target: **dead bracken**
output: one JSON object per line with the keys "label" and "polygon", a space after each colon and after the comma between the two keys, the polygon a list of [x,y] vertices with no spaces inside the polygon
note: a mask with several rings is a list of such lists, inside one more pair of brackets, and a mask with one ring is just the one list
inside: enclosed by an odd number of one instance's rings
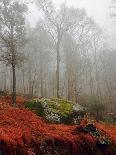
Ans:
{"label": "dead bracken", "polygon": [[[83,154],[90,155],[95,155],[99,154],[108,155],[114,155],[114,152],[116,152],[116,127],[111,126],[103,124],[104,123],[97,123],[96,126],[99,131],[105,134],[109,138],[110,142],[109,146],[102,149],[97,146],[97,138],[91,134],[89,133],[85,134],[81,132],[75,132],[77,128],[80,128],[80,124],[79,126],[71,126],[60,124],[49,124],[43,121],[42,118],[38,117],[37,115],[30,111],[22,108],[14,108],[9,106],[9,107],[0,110],[0,151],[2,155],[12,155],[16,154],[23,155],[21,154],[28,155],[36,154],[45,155],[78,155],[85,155]],[[4,105],[7,100],[1,99],[4,100]]]}

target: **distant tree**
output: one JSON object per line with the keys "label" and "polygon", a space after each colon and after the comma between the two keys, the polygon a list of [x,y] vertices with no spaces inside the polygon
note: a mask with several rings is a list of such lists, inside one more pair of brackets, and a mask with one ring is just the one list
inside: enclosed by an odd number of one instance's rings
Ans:
{"label": "distant tree", "polygon": [[114,17],[115,19],[116,15],[116,0],[111,0],[111,4],[110,9],[111,12],[110,13],[111,17]]}
{"label": "distant tree", "polygon": [[28,66],[27,68],[28,72],[28,76],[29,82],[28,80],[29,86],[29,94],[33,94],[38,91],[38,95],[41,96],[45,96],[46,86],[45,86],[47,82],[47,86],[48,85],[50,78],[49,80],[49,75],[51,71],[52,70],[50,64],[51,66],[52,60],[52,54],[54,49],[53,48],[53,42],[51,39],[51,38],[44,28],[42,24],[43,20],[39,21],[33,30],[29,32],[29,36],[30,40],[29,45],[28,43],[25,47],[27,52],[29,56],[28,63],[27,62]]}
{"label": "distant tree", "polygon": [[24,13],[26,12],[27,8],[25,4],[23,4],[20,2],[12,0],[0,0],[0,32],[1,56],[1,61],[3,61],[6,65],[10,65],[12,68],[13,87],[13,91],[12,95],[13,99],[13,104],[15,107],[16,103],[16,66],[20,64],[23,60],[24,55],[23,54],[21,51],[22,46],[25,44],[25,18]]}
{"label": "distant tree", "polygon": [[61,6],[59,10],[55,11],[55,9],[51,1],[49,0],[37,0],[37,4],[41,9],[44,13],[45,17],[45,26],[48,32],[51,36],[54,42],[55,47],[57,55],[57,64],[56,75],[57,91],[57,95],[58,99],[60,97],[59,90],[60,90],[59,87],[60,83],[59,85],[60,79],[59,81],[60,67],[60,48],[63,36],[70,31],[75,29],[78,28],[80,21],[82,21],[85,16],[85,12],[82,10],[72,8],[68,8],[64,5]]}

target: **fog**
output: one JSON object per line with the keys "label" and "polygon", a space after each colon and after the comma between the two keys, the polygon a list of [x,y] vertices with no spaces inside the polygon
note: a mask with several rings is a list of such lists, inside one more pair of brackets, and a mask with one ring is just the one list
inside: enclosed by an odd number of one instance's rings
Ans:
{"label": "fog", "polygon": [[[82,8],[86,10],[88,16],[92,18],[94,18],[95,22],[99,24],[102,28],[107,29],[107,31],[111,31],[110,30],[113,25],[112,21],[110,17],[111,9],[111,0],[93,0],[95,1],[91,0],[65,0],[67,1],[61,0],[53,0],[53,2],[56,8],[60,7],[61,4],[65,2],[67,6],[71,6],[79,8]],[[32,4],[29,6],[30,14],[28,15],[29,19],[29,20],[32,26],[34,26],[36,23],[39,17],[38,15],[39,11],[38,10],[34,4]]]}
{"label": "fog", "polygon": [[[54,97],[62,98],[77,102],[83,105],[91,104],[92,100],[104,105],[109,111],[113,111],[115,109],[116,87],[116,48],[115,17],[112,15],[112,6],[116,5],[109,0],[68,0],[64,2],[63,0],[36,0],[31,3],[28,1],[20,1],[28,7],[26,11],[21,8],[17,14],[10,10],[9,13],[0,11],[0,46],[1,53],[0,78],[0,86],[1,90],[5,90],[11,92],[16,90],[17,94],[29,94],[32,96],[43,97],[47,98]],[[4,10],[4,6],[0,0],[1,8]],[[13,3],[6,3],[9,7]],[[113,12],[115,12],[114,8]]]}

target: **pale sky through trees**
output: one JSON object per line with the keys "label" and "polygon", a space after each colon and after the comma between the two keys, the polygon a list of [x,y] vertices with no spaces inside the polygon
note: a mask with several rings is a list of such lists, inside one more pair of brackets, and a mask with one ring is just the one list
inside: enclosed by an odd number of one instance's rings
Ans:
{"label": "pale sky through trees", "polygon": [[[67,5],[75,7],[84,8],[89,16],[94,18],[96,22],[103,26],[105,26],[105,24],[109,18],[109,10],[110,12],[109,8],[111,3],[111,0],[66,0],[67,4]],[[61,4],[64,1],[62,0],[53,0],[53,2],[57,5]]]}
{"label": "pale sky through trees", "polygon": [[[99,24],[103,29],[107,29],[108,32],[111,32],[112,27],[114,27],[114,23],[112,21],[110,16],[110,12],[111,0],[52,0],[56,7],[57,7],[63,3],[63,2],[67,3],[68,6],[72,6],[74,7],[81,8],[85,9],[89,17],[94,18],[95,22]],[[33,4],[31,7],[30,5],[30,11],[29,18],[33,26],[34,26],[37,21],[39,17],[38,16],[38,8],[37,10]]]}

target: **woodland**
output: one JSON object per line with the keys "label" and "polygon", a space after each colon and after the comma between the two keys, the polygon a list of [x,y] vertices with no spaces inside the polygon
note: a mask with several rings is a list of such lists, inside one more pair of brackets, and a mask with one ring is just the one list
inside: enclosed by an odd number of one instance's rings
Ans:
{"label": "woodland", "polygon": [[[112,38],[107,32],[96,23],[94,19],[89,17],[84,9],[68,6],[65,1],[60,7],[56,7],[52,0],[35,0],[31,1],[27,0],[0,0],[0,155],[116,155],[116,38]],[[32,5],[38,10],[38,20],[33,27],[32,19],[29,20],[30,9]],[[116,0],[111,0],[111,7],[114,11],[110,16],[111,19],[115,19]]]}

